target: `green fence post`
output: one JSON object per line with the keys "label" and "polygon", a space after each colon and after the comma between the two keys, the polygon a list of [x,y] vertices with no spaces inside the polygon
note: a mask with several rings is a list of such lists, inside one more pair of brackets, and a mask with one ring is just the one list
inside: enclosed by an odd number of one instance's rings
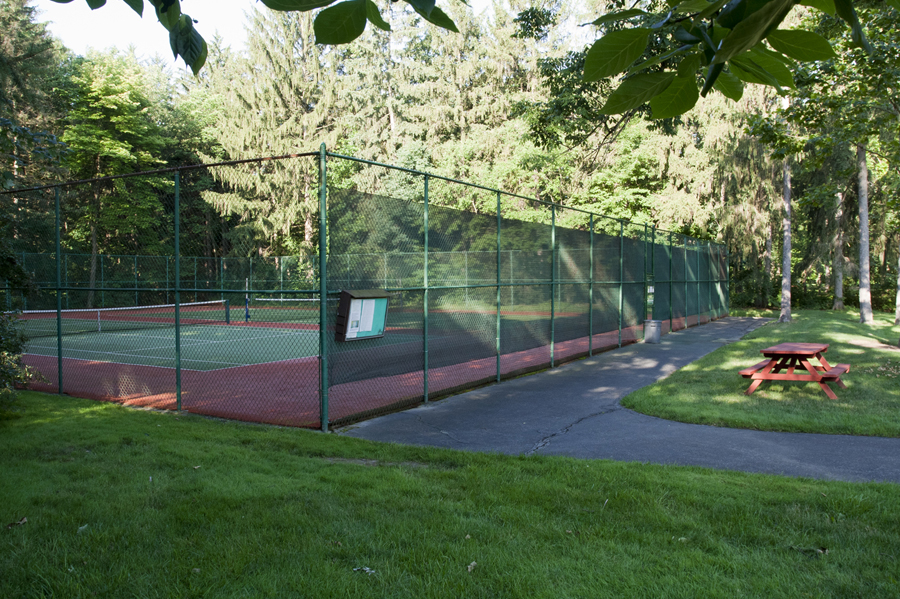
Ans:
{"label": "green fence post", "polygon": [[647,223],[644,224],[643,245],[644,252],[643,253],[644,262],[643,277],[643,315],[645,320],[647,318],[648,304],[648,292],[647,275],[649,271],[648,268],[648,253],[647,249],[648,243],[648,230]]}
{"label": "green fence post", "polygon": [[725,287],[724,291],[725,299],[725,304],[724,308],[726,314],[730,314],[730,252],[726,246],[725,255]]}
{"label": "green fence post", "polygon": [[555,365],[554,355],[555,349],[555,294],[557,286],[556,259],[556,217],[555,204],[551,204],[551,279],[550,316],[551,323],[550,340],[550,365],[552,369]]}
{"label": "green fence post", "polygon": [[589,226],[590,230],[589,235],[590,242],[589,243],[589,311],[589,357],[592,356],[593,319],[593,310],[594,298],[593,294],[594,288],[594,214],[589,215]]}
{"label": "green fence post", "polygon": [[683,237],[682,241],[683,265],[684,293],[684,317],[685,319],[684,323],[685,329],[688,328],[687,320],[688,314],[687,304],[688,288],[688,266],[687,243],[687,238]]}
{"label": "green fence post", "polygon": [[699,240],[694,240],[698,243],[695,243],[696,251],[697,262],[696,277],[696,292],[697,300],[696,304],[697,314],[697,325],[701,324],[699,319],[701,310],[700,297],[700,282],[701,270],[700,249]]}
{"label": "green fence post", "polygon": [[624,298],[623,294],[624,278],[624,224],[622,220],[619,220],[620,226],[620,237],[619,260],[620,264],[619,273],[619,299],[618,306],[619,310],[618,327],[618,347],[622,346],[623,311],[624,307]]}
{"label": "green fence post", "polygon": [[55,229],[56,277],[57,321],[58,392],[61,396],[63,393],[63,364],[62,341],[62,323],[61,312],[62,308],[61,269],[61,235],[60,231],[61,227],[60,216],[60,189],[58,186],[54,188],[55,194]]}
{"label": "green fence post", "polygon": [[320,145],[319,160],[319,180],[320,184],[319,195],[320,224],[319,239],[319,277],[320,289],[319,340],[320,368],[320,414],[321,428],[323,432],[328,432],[328,378],[327,333],[327,273],[326,269],[327,233],[327,181],[326,158],[326,147],[324,142]]}
{"label": "green fence post", "polygon": [[423,307],[423,390],[424,402],[427,403],[429,398],[428,379],[429,364],[428,360],[429,340],[429,273],[428,269],[429,263],[428,259],[429,243],[429,178],[427,174],[424,177],[424,273],[423,284],[424,288]]}
{"label": "green fence post", "polygon": [[496,300],[496,337],[495,341],[496,363],[496,379],[499,383],[501,379],[501,324],[502,320],[501,315],[501,226],[502,222],[501,209],[501,194],[498,190],[497,195],[496,217],[497,221],[496,248],[496,265],[497,269],[496,276],[497,285]]}
{"label": "green fence post", "polygon": [[135,297],[135,306],[139,305],[138,294],[138,274],[137,255],[135,255],[133,262],[134,279]]}
{"label": "green fence post", "polygon": [[197,266],[197,257],[195,256],[193,260],[194,262],[194,300],[196,303],[198,300],[198,294],[197,289],[198,289]]}
{"label": "green fence post", "polygon": [[105,307],[105,285],[104,262],[104,255],[100,254],[100,279],[101,301],[101,308]]}
{"label": "green fence post", "polygon": [[174,175],[174,220],[175,242],[174,250],[175,256],[174,290],[175,302],[175,358],[176,380],[176,407],[179,412],[182,408],[181,369],[181,342],[180,319],[180,174],[177,170]]}
{"label": "green fence post", "polygon": [[672,233],[669,231],[668,238],[668,247],[669,273],[668,277],[669,281],[669,297],[668,301],[670,318],[670,327],[669,331],[672,332],[673,328],[673,289],[674,285],[673,274],[673,265],[674,259],[672,247]]}

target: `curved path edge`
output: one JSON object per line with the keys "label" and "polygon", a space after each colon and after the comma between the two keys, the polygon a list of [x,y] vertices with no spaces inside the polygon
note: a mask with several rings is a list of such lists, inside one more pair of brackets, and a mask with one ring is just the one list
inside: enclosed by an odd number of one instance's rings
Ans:
{"label": "curved path edge", "polygon": [[534,454],[691,466],[832,480],[900,482],[900,439],[856,436],[766,432],[681,423],[648,416],[621,407],[620,400],[633,391],[653,383],[722,346],[737,341],[769,319],[729,317],[665,335],[659,344],[633,344],[533,375],[500,383],[340,429],[338,434],[377,441],[519,455]]}

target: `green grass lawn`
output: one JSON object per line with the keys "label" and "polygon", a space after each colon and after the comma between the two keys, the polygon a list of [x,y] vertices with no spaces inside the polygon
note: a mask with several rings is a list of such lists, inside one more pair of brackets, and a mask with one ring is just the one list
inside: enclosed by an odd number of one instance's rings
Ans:
{"label": "green grass lawn", "polygon": [[0,583],[1,597],[512,597],[900,597],[900,485],[850,484],[684,468],[545,457],[510,457],[380,444],[315,432],[218,421],[194,416],[133,410],[114,404],[26,392],[0,422],[0,525]]}
{"label": "green grass lawn", "polygon": [[[771,323],[756,330],[739,342],[723,347],[680,370],[660,383],[637,391],[623,399],[622,405],[640,412],[676,421],[763,430],[900,437],[900,350],[897,346],[900,327],[893,325],[893,315],[877,313],[875,326],[860,325],[858,312],[793,311],[793,321],[787,324]],[[782,342],[830,343],[830,347],[825,355],[830,364],[851,363],[851,372],[842,378],[848,389],[831,385],[838,397],[837,401],[828,399],[816,383],[766,382],[750,396],[742,395],[751,382],[739,376],[738,371],[762,361],[760,350]],[[769,315],[777,319],[778,313],[763,314],[757,311],[746,315]]]}

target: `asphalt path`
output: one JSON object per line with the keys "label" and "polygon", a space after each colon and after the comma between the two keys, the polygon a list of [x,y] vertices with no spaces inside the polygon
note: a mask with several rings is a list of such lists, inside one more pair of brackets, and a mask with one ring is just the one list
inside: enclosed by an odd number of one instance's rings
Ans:
{"label": "asphalt path", "polygon": [[695,466],[831,480],[900,482],[900,439],[856,436],[766,432],[680,423],[640,414],[622,407],[619,400],[633,391],[653,383],[722,346],[736,341],[768,320],[764,319],[729,317],[663,336],[660,344],[636,343],[533,375],[511,380],[336,430],[338,434],[377,441],[507,454],[534,454]]}

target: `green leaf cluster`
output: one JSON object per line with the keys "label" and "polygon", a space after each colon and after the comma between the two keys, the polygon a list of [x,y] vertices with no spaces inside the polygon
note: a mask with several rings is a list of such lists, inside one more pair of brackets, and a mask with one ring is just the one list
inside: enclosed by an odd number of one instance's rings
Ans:
{"label": "green leaf cluster", "polygon": [[[654,118],[668,118],[683,114],[695,106],[700,97],[715,89],[730,99],[737,100],[742,97],[745,83],[755,83],[775,87],[780,93],[795,87],[792,71],[797,68],[796,62],[827,60],[836,56],[827,40],[813,31],[778,28],[796,4],[796,0],[687,0],[671,3],[663,12],[651,13],[635,9],[613,12],[599,18],[591,24],[602,29],[615,26],[616,30],[606,32],[591,46],[585,59],[584,81],[595,81],[625,73],[624,77],[603,108],[606,114],[621,114],[649,102]],[[863,44],[865,39],[852,4],[847,0],[843,0],[842,8],[838,12],[850,25]],[[818,8],[834,12],[834,8],[818,1]]]}

